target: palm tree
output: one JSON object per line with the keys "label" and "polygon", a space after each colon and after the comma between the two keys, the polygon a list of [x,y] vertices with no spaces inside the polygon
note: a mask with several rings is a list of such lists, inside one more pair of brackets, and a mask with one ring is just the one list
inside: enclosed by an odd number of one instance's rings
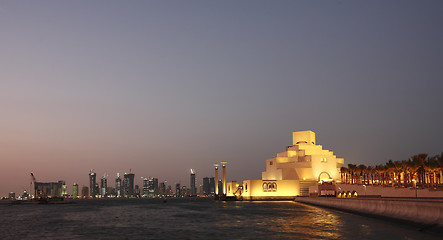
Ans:
{"label": "palm tree", "polygon": [[388,182],[389,181],[391,182],[391,186],[394,186],[395,182],[394,184],[394,172],[393,174],[395,167],[394,161],[390,160],[386,163],[385,167],[386,165],[386,170],[389,177],[389,178]]}
{"label": "palm tree", "polygon": [[402,160],[401,163],[401,167],[403,178],[403,187],[405,188],[409,187],[409,181],[410,183],[409,175],[410,171],[409,164],[408,160]]}
{"label": "palm tree", "polygon": [[442,183],[443,171],[443,151],[440,155],[436,155],[438,166],[439,172],[438,170],[437,181],[437,186],[441,184]]}
{"label": "palm tree", "polygon": [[[437,185],[436,182],[436,173],[440,171],[438,160],[438,158],[439,157],[435,156],[427,159],[425,166],[426,165],[428,170],[429,176],[429,183],[431,188],[434,188],[434,184]],[[436,185],[435,187],[437,187]]]}
{"label": "palm tree", "polygon": [[422,154],[424,153],[416,155],[415,155],[411,157],[412,161],[418,166],[417,171],[418,181],[420,186],[423,187],[424,187],[425,181],[426,172],[425,165],[427,154]]}
{"label": "palm tree", "polygon": [[341,167],[341,178],[343,183],[350,184],[365,184],[380,185],[384,186],[389,185],[395,187],[414,187],[414,183],[423,188],[427,185],[428,188],[437,188],[442,184],[443,170],[443,151],[442,153],[431,158],[428,158],[428,154],[423,153],[412,156],[409,160],[395,161],[389,160],[385,165],[367,166],[363,164],[358,165],[348,164],[348,167]]}
{"label": "palm tree", "polygon": [[410,158],[407,162],[409,173],[409,177],[410,185],[412,188],[415,180],[416,182],[415,176],[417,172],[418,166],[414,161]]}
{"label": "palm tree", "polygon": [[375,168],[371,166],[367,166],[367,173],[368,177],[367,182],[368,186],[370,184],[369,180],[370,180],[372,185],[374,185],[374,178],[375,172]]}
{"label": "palm tree", "polygon": [[347,168],[343,166],[343,168],[342,166],[340,170],[341,170],[340,174],[341,172],[341,182],[343,183],[347,183],[347,177],[346,177],[348,170]]}
{"label": "palm tree", "polygon": [[376,165],[375,167],[376,177],[378,181],[378,183],[376,184],[383,185],[384,185],[384,175],[385,169],[384,165]]}
{"label": "palm tree", "polygon": [[351,184],[354,184],[355,175],[356,165],[352,164],[348,164],[348,168],[351,176]]}
{"label": "palm tree", "polygon": [[357,168],[360,173],[360,175],[359,173],[360,178],[359,180],[360,184],[365,184],[365,180],[366,170],[367,167],[363,164],[359,164]]}
{"label": "palm tree", "polygon": [[379,165],[379,168],[381,180],[381,185],[384,186],[388,185],[389,184],[388,181],[387,175],[388,171],[388,167],[387,166],[382,164],[383,165]]}

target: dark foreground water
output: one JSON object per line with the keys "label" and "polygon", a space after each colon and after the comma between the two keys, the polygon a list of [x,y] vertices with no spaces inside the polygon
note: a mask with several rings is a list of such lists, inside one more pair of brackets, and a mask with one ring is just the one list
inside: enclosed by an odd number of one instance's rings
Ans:
{"label": "dark foreground water", "polygon": [[293,202],[217,202],[207,199],[168,199],[166,203],[159,199],[99,199],[95,200],[78,200],[75,204],[51,205],[0,205],[0,239],[378,239],[442,239],[441,235],[418,230],[419,228],[412,225],[408,225],[315,207]]}

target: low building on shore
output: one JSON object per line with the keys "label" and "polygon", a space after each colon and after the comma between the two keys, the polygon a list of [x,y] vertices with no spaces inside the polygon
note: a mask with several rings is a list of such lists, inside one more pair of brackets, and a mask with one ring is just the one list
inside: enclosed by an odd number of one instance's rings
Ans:
{"label": "low building on shore", "polygon": [[34,185],[36,197],[61,197],[67,195],[67,188],[66,184],[64,180],[61,180],[57,182],[35,182]]}

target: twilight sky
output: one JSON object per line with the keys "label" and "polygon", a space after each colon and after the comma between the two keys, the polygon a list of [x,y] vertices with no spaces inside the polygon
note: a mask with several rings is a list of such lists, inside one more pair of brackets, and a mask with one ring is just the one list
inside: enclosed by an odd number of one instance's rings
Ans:
{"label": "twilight sky", "polygon": [[422,152],[434,155],[443,151],[443,99],[443,1],[131,1],[8,1],[0,0],[0,197],[11,191],[20,192],[29,188],[29,173],[33,172],[39,181],[66,180],[70,194],[72,184],[87,185],[89,169],[94,169],[99,176],[108,173],[112,187],[116,172],[132,171],[141,185],[141,177],[156,177],[170,185],[178,183],[189,186],[189,168],[195,168],[199,185],[206,176],[213,176],[213,163],[228,161],[228,180],[260,179],[266,160],[292,143],[292,131],[311,130],[317,133],[317,142],[349,163],[372,165],[384,163],[388,160],[401,160]]}

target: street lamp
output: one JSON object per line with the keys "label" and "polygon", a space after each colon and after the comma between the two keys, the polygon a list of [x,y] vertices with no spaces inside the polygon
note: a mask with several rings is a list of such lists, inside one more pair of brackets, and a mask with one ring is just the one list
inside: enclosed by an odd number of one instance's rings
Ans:
{"label": "street lamp", "polygon": [[415,179],[411,180],[414,182],[415,189],[415,193],[417,199],[418,198],[417,195],[417,189],[416,180]]}
{"label": "street lamp", "polygon": [[361,185],[364,187],[365,191],[365,197],[366,195],[366,185]]}

